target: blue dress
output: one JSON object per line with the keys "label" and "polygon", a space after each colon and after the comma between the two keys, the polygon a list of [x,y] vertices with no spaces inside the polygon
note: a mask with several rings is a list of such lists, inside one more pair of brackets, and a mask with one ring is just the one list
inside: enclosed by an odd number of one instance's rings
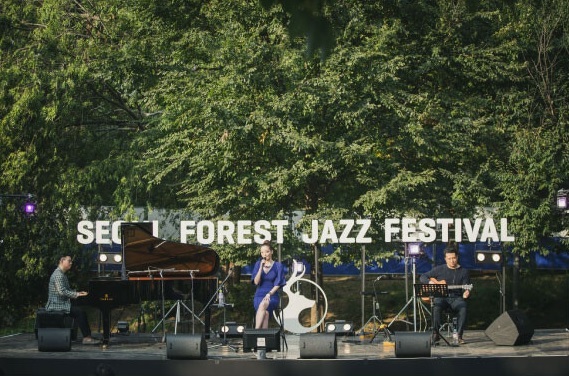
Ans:
{"label": "blue dress", "polygon": [[[257,311],[261,302],[269,291],[275,286],[283,287],[286,284],[283,264],[275,261],[268,272],[262,271],[261,274],[261,280],[256,290],[254,297],[254,304],[255,312]],[[268,310],[270,314],[278,307],[280,290],[275,294],[271,296]],[[260,259],[255,265],[251,277],[251,281],[254,285],[254,278],[257,274],[261,264]]]}

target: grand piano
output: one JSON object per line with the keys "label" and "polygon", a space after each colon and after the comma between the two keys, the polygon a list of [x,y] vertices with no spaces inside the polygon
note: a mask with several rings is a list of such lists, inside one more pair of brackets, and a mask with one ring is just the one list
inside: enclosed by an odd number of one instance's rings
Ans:
{"label": "grand piano", "polygon": [[[120,276],[112,278],[104,277],[89,280],[89,295],[81,299],[81,304],[97,307],[101,310],[103,329],[103,344],[109,344],[111,310],[128,304],[140,304],[144,301],[157,301],[190,299],[201,302],[206,308],[217,288],[218,281],[216,276],[219,266],[219,256],[214,250],[204,246],[173,242],[153,236],[148,223],[121,223],[121,231],[123,258]],[[210,309],[204,309],[204,331],[209,334],[210,324]]]}

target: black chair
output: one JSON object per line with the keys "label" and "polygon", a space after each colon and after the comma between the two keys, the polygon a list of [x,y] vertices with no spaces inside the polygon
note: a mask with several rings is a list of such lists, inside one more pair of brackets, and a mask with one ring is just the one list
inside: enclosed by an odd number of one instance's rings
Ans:
{"label": "black chair", "polygon": [[68,312],[62,311],[49,311],[44,308],[40,308],[36,311],[35,330],[35,338],[38,339],[38,329],[43,328],[66,328],[71,329],[71,339],[76,341],[77,337],[77,326],[74,318],[70,316]]}
{"label": "black chair", "polygon": [[282,295],[279,299],[279,304],[277,308],[275,310],[276,316],[279,317],[278,323],[280,331],[281,339],[282,345],[281,343],[281,348],[285,348],[288,352],[288,345],[286,339],[285,333],[284,318],[284,312]]}

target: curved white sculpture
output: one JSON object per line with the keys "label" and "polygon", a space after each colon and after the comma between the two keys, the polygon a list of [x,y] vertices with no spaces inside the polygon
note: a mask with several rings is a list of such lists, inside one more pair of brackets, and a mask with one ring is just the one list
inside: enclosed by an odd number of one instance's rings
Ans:
{"label": "curved white sculpture", "polygon": [[[300,334],[309,332],[317,328],[324,320],[327,314],[328,307],[327,298],[321,287],[316,283],[310,280],[302,278],[305,273],[305,268],[303,264],[293,260],[292,272],[290,277],[286,284],[283,288],[283,292],[288,295],[288,304],[283,309],[284,329],[292,333]],[[321,318],[315,325],[308,327],[303,326],[300,320],[300,313],[304,310],[311,308],[316,304],[316,301],[300,294],[300,291],[292,292],[290,287],[294,284],[300,281],[301,279],[303,283],[309,283],[314,285],[320,292],[324,298],[325,306],[325,310],[323,315]],[[276,321],[280,323],[280,318],[274,311],[273,314]]]}

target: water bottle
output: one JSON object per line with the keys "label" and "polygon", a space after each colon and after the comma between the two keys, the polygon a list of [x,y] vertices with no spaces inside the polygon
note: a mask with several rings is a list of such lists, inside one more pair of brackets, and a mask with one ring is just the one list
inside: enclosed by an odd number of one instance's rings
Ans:
{"label": "water bottle", "polygon": [[223,291],[224,290],[220,289],[218,295],[218,304],[219,306],[223,306],[225,303]]}
{"label": "water bottle", "polygon": [[458,346],[459,342],[457,327],[457,321],[455,317],[453,320],[453,328],[452,337],[453,345]]}

